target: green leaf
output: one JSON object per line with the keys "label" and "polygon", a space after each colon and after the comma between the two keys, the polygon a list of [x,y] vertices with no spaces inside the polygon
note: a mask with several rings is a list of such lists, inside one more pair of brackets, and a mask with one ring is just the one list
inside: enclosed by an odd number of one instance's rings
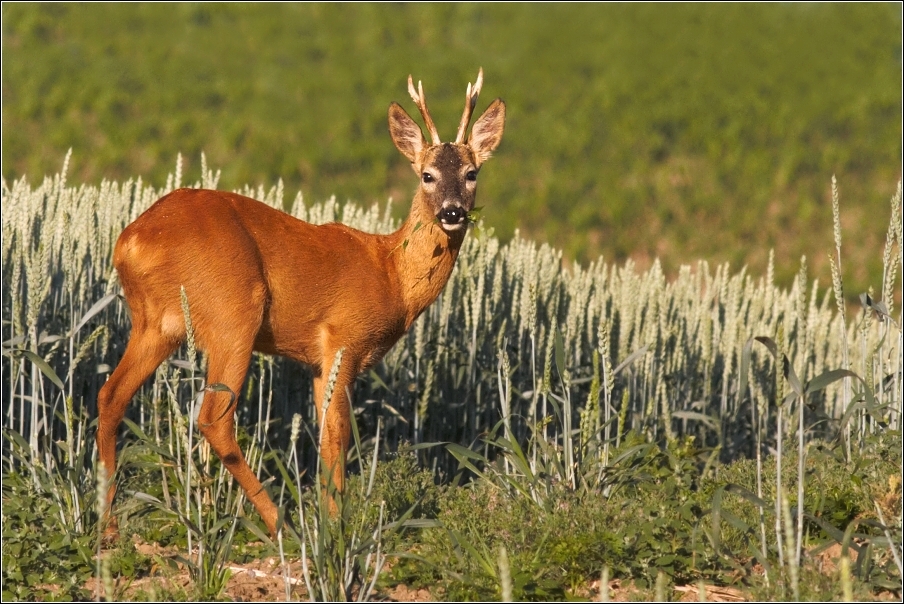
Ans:
{"label": "green leaf", "polygon": [[712,429],[716,430],[719,428],[718,421],[712,417],[698,412],[690,411],[685,411],[676,411],[672,412],[672,417],[675,418],[700,421]]}
{"label": "green leaf", "polygon": [[378,374],[372,369],[370,369],[368,374],[374,384],[384,389],[388,392],[392,392],[392,390]]}
{"label": "green leaf", "polygon": [[73,329],[68,335],[70,337],[74,336],[88,321],[102,310],[118,297],[118,293],[110,293],[103,297],[94,304],[89,309]]}
{"label": "green leaf", "polygon": [[151,442],[152,439],[148,436],[146,432],[136,423],[127,417],[122,419],[129,430],[135,434],[141,441],[146,442]]}
{"label": "green leaf", "polygon": [[268,546],[273,547],[274,545],[268,534],[263,531],[254,523],[243,517],[239,519],[241,525],[255,535],[255,537]]}
{"label": "green leaf", "polygon": [[725,486],[725,491],[739,496],[747,500],[754,505],[761,507],[768,507],[767,502],[754,494],[754,493],[742,486],[734,484],[729,484]]}
{"label": "green leaf", "polygon": [[738,407],[740,408],[740,404],[745,398],[747,391],[749,369],[750,363],[750,359],[752,352],[753,338],[749,338],[745,343],[742,349],[740,365],[740,370],[738,392]]}
{"label": "green leaf", "polygon": [[805,395],[804,389],[791,363],[787,356],[783,354],[779,355],[777,344],[770,338],[765,336],[758,336],[755,339],[766,347],[777,361],[781,362],[783,374],[795,394],[803,399]]}
{"label": "green leaf", "polygon": [[721,515],[722,519],[723,519],[740,532],[745,533],[750,530],[751,527],[739,517],[726,510],[722,510]]}
{"label": "green leaf", "polygon": [[451,444],[445,441],[438,441],[436,442],[424,442],[413,445],[407,445],[405,449],[413,451],[441,446]]}
{"label": "green leaf", "polygon": [[722,500],[724,489],[720,487],[714,492],[712,503],[712,517],[711,515],[713,549],[718,553],[721,549],[721,532]]}
{"label": "green leaf", "polygon": [[477,460],[486,463],[487,459],[482,455],[456,443],[449,443],[446,448],[458,458],[465,458]]}
{"label": "green leaf", "polygon": [[65,386],[56,373],[45,360],[35,353],[28,350],[22,350],[18,352],[27,358],[49,379],[63,391],[65,391]]}
{"label": "green leaf", "polygon": [[648,345],[645,345],[640,348],[632,353],[613,370],[613,375],[617,375],[621,371],[646,353],[649,347]]}
{"label": "green leaf", "polygon": [[872,310],[878,314],[883,320],[887,318],[894,322],[893,318],[889,315],[887,306],[884,301],[875,302],[868,293],[861,293],[859,297],[863,307]]}
{"label": "green leaf", "polygon": [[829,370],[815,377],[807,383],[805,392],[808,394],[824,389],[829,385],[845,377],[851,377],[860,380],[859,375],[852,371],[844,369]]}

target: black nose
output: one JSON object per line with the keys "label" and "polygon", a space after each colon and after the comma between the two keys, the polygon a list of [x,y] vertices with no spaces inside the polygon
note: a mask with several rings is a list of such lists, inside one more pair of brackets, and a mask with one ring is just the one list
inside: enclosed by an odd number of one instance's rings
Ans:
{"label": "black nose", "polygon": [[444,208],[437,214],[440,221],[445,224],[458,224],[465,220],[466,214],[463,208],[459,206],[454,206],[450,207]]}

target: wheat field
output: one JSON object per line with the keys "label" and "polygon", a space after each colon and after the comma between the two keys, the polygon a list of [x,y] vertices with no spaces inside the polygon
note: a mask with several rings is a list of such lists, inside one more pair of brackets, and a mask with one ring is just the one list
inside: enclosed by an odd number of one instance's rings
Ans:
{"label": "wheat field", "polygon": [[[374,369],[358,378],[354,395],[358,442],[350,470],[365,475],[371,459],[413,445],[420,465],[439,481],[480,476],[492,466],[538,503],[547,487],[534,478],[542,473],[576,489],[603,487],[602,477],[629,433],[655,443],[695,442],[716,464],[781,454],[784,446],[803,452],[814,443],[833,443],[849,458],[872,434],[900,433],[902,344],[901,283],[901,184],[891,203],[883,273],[857,309],[857,292],[844,291],[837,268],[844,258],[836,194],[836,249],[830,250],[835,282],[820,283],[809,276],[805,257],[790,288],[775,284],[771,261],[766,275],[752,275],[745,269],[697,261],[667,278],[658,262],[642,273],[630,262],[615,266],[602,259],[585,265],[564,263],[561,251],[516,236],[504,243],[480,223],[468,238],[446,290]],[[24,178],[2,185],[3,353],[2,363],[4,476],[20,473],[53,499],[62,522],[89,532],[87,508],[96,504],[93,432],[96,394],[123,352],[131,324],[112,264],[112,250],[119,232],[164,193],[180,186],[215,188],[219,177],[203,163],[199,181],[187,182],[179,164],[162,189],[137,179],[94,186],[67,183],[66,169],[34,186]],[[282,359],[255,355],[237,413],[246,456],[273,492],[285,492],[296,481],[277,471],[273,456],[294,464],[296,476],[317,473],[315,439],[304,436],[317,430],[307,371]],[[140,390],[129,410],[122,440],[150,442],[175,456],[198,456],[199,472],[212,463],[191,423],[197,392],[203,383],[204,356],[185,346]],[[275,187],[238,190],[313,223],[340,221],[366,231],[387,233],[397,227],[388,205],[365,208],[332,200],[308,205],[299,195],[289,201],[280,181]],[[212,496],[240,509],[245,502],[222,470]],[[117,474],[120,480],[139,471],[135,467]]]}

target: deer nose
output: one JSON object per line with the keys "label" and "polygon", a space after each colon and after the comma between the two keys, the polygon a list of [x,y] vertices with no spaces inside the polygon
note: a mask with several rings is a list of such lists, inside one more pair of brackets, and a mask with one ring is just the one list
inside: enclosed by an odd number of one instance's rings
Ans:
{"label": "deer nose", "polygon": [[466,220],[466,211],[460,206],[455,205],[455,206],[444,207],[437,216],[441,223],[448,225],[457,225]]}

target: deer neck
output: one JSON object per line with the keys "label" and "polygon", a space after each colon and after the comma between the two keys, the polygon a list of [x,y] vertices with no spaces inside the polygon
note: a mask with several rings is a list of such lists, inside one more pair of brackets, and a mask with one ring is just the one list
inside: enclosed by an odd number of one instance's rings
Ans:
{"label": "deer neck", "polygon": [[403,302],[406,310],[406,330],[414,321],[439,295],[450,277],[466,233],[466,229],[447,233],[429,212],[416,212],[417,202],[401,228],[389,237],[392,251],[390,257],[395,266],[399,280]]}

